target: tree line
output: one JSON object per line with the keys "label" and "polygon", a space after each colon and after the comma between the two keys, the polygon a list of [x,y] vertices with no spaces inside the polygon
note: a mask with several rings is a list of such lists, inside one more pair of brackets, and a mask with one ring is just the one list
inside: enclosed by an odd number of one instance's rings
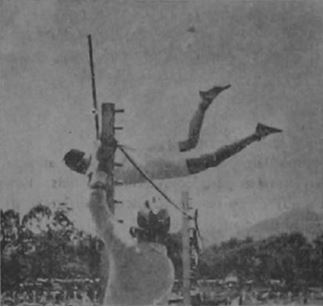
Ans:
{"label": "tree line", "polygon": [[100,272],[101,253],[104,247],[103,243],[97,236],[89,234],[76,228],[72,221],[69,219],[68,214],[71,209],[64,203],[51,207],[40,204],[36,205],[25,215],[21,218],[19,213],[13,210],[1,211],[1,286],[3,291],[14,289],[21,283],[34,281],[38,278],[95,278],[100,277],[101,271]]}
{"label": "tree line", "polygon": [[[39,278],[58,278],[62,279],[81,278],[101,278],[106,274],[101,267],[101,257],[105,244],[95,235],[79,230],[69,218],[70,207],[64,203],[48,206],[41,204],[36,205],[26,214],[21,217],[19,213],[13,210],[1,211],[1,291],[12,290],[18,287],[20,283],[32,282]],[[287,288],[298,287],[304,285],[319,285],[323,280],[323,234],[311,241],[300,233],[293,233],[274,236],[256,242],[251,238],[240,240],[234,238],[206,248],[200,255],[197,278],[224,279],[228,274],[235,273],[241,282],[253,281],[263,286],[273,279],[284,281]],[[166,242],[168,253],[174,264],[176,276],[180,280],[182,271],[181,252],[181,233],[170,234]]]}
{"label": "tree line", "polygon": [[323,280],[323,234],[310,241],[301,233],[296,232],[292,233],[284,233],[276,236],[272,236],[262,240],[255,241],[251,238],[240,240],[233,238],[218,245],[214,245],[205,250],[201,257],[200,261],[199,272],[200,276],[210,278],[222,278],[227,276],[228,274],[233,273],[243,282],[252,281],[256,284],[265,286],[272,280],[278,280],[284,283],[286,289],[301,288],[311,286],[320,286]]}

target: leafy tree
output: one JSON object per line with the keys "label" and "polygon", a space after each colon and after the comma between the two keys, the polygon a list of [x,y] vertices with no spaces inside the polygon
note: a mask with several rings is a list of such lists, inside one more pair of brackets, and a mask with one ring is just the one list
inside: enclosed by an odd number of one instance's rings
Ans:
{"label": "leafy tree", "polygon": [[100,276],[100,270],[101,254],[103,247],[102,241],[98,238],[77,229],[69,218],[70,209],[65,203],[51,205],[51,207],[41,204],[36,205],[23,217],[20,224],[18,213],[11,210],[4,212],[1,211],[1,250],[2,290],[11,289],[15,288],[22,282],[28,280],[34,281],[38,278],[76,278],[82,277],[87,278]]}
{"label": "leafy tree", "polygon": [[21,268],[20,255],[19,257],[20,250],[20,246],[19,235],[20,231],[19,220],[19,214],[13,210],[1,211],[1,284],[2,290],[11,287],[21,280],[20,273]]}

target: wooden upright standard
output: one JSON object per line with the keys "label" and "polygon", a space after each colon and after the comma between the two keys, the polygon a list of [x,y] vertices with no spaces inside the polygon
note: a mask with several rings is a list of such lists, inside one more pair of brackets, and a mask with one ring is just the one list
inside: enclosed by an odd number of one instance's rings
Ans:
{"label": "wooden upright standard", "polygon": [[[189,231],[190,223],[188,215],[183,215],[182,236],[182,251],[183,273],[183,298],[185,306],[191,306],[190,281],[191,277],[190,276],[191,271],[190,254],[190,240]],[[183,191],[182,194],[182,202],[184,214],[189,212],[189,195],[187,191]]]}
{"label": "wooden upright standard", "polygon": [[107,176],[106,194],[107,198],[107,203],[112,213],[114,213],[114,177],[113,173],[114,167],[114,160],[116,148],[117,144],[115,138],[115,105],[112,103],[102,103],[102,118],[101,143],[101,147],[98,152],[99,170],[105,172]]}

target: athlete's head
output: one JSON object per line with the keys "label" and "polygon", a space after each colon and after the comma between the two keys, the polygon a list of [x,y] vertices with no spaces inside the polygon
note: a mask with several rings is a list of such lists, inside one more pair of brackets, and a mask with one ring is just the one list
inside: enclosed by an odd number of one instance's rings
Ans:
{"label": "athlete's head", "polygon": [[71,149],[70,151],[65,154],[64,159],[65,164],[72,170],[82,174],[86,174],[86,173],[91,161],[91,157],[86,157],[85,152],[75,149]]}

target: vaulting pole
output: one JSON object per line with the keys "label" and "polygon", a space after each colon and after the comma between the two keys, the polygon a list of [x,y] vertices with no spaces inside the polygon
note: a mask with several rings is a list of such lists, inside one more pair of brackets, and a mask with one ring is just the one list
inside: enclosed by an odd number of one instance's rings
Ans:
{"label": "vaulting pole", "polygon": [[96,88],[95,79],[95,75],[94,66],[93,53],[92,40],[91,35],[88,35],[89,58],[91,74],[92,95],[93,103],[93,111],[95,119],[95,123],[96,137],[97,141],[100,137],[99,134],[99,120],[97,106]]}

